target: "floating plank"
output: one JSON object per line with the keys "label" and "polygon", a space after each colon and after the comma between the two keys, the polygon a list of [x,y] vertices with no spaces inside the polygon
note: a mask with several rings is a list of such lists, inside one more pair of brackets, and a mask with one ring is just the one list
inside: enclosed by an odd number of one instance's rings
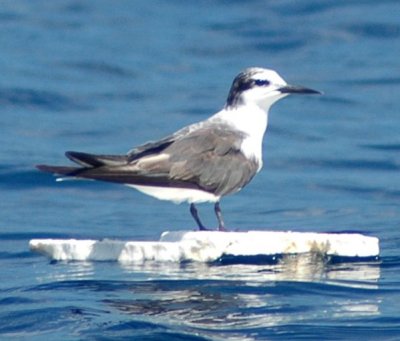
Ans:
{"label": "floating plank", "polygon": [[166,262],[182,262],[186,261],[213,262],[224,256],[265,256],[315,253],[325,256],[333,256],[359,258],[379,257],[379,238],[353,233],[326,233],[259,231],[235,232],[203,231],[183,231],[171,232],[167,231],[162,234],[159,241],[135,241],[107,240],[45,239],[32,239],[29,244],[32,251],[45,255],[53,260],[72,261],[104,261],[137,262],[153,261]]}

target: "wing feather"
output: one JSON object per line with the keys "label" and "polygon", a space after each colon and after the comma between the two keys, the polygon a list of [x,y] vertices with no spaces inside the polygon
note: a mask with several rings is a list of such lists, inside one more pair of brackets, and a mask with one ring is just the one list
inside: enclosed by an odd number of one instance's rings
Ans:
{"label": "wing feather", "polygon": [[70,176],[119,183],[137,185],[168,186],[172,187],[201,189],[219,196],[233,193],[247,184],[258,171],[258,162],[254,160],[248,160],[240,149],[242,141],[246,137],[241,133],[230,130],[223,126],[206,126],[195,129],[187,128],[175,134],[156,142],[149,142],[133,149],[126,155],[98,155],[76,152],[67,152],[66,156],[83,167],[38,166],[39,170]]}
{"label": "wing feather", "polygon": [[256,160],[247,160],[240,148],[242,141],[245,136],[242,133],[229,131],[222,127],[207,127],[194,131],[165,149],[164,153],[169,154],[171,166],[169,176],[173,179],[177,179],[189,182],[197,183],[203,189],[218,195],[224,195],[235,192],[247,184],[257,172],[258,168],[258,164]]}

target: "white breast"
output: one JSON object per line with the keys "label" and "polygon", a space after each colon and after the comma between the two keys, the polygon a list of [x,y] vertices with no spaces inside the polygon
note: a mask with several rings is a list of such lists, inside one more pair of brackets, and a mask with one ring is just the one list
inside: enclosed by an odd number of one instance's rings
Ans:
{"label": "white breast", "polygon": [[262,166],[262,147],[263,137],[267,127],[268,121],[268,112],[255,105],[244,105],[233,109],[224,109],[210,118],[210,120],[221,121],[233,127],[233,129],[238,130],[244,133],[245,137],[241,145],[241,150],[247,158],[255,158],[259,164],[259,171]]}
{"label": "white breast", "polygon": [[178,204],[186,201],[190,203],[215,202],[219,201],[220,197],[215,195],[211,193],[200,190],[192,189],[181,188],[165,187],[150,186],[136,185],[127,185],[143,193],[156,198],[160,200],[164,200],[171,201]]}

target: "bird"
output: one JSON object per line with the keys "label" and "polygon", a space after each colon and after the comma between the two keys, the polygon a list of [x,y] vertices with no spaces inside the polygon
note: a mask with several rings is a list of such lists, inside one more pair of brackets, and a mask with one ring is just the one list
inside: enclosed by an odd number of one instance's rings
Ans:
{"label": "bird", "polygon": [[236,193],[249,183],[262,167],[262,143],[268,123],[269,109],[277,101],[291,94],[323,94],[319,91],[301,86],[289,85],[275,70],[257,67],[251,67],[242,71],[234,78],[225,104],[222,109],[207,119],[187,126],[161,139],[144,143],[130,150],[124,155],[95,154],[73,151],[66,151],[65,156],[76,164],[75,166],[36,165],[39,170],[61,176],[60,180],[70,177],[104,181],[126,185],[155,198],[180,203],[189,202],[190,212],[200,231],[208,230],[200,219],[196,204],[206,202],[214,203],[214,209],[218,224],[217,231],[227,231],[219,204],[222,197]]}

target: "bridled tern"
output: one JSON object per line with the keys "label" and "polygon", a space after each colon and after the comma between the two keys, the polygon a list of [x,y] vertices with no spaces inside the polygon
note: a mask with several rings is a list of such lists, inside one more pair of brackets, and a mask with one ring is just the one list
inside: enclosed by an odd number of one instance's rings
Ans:
{"label": "bridled tern", "polygon": [[168,136],[157,141],[148,142],[132,149],[126,155],[97,155],[72,151],[66,152],[66,156],[79,166],[60,166],[38,165],[39,170],[68,177],[83,178],[124,184],[161,200],[168,200],[178,203],[187,201],[190,205],[190,211],[200,230],[206,230],[199,217],[195,204],[203,202],[213,202],[218,222],[218,230],[226,230],[219,203],[223,196],[235,193],[242,189],[262,169],[262,140],[267,127],[269,109],[274,103],[290,94],[321,94],[320,92],[300,86],[289,85],[273,70],[253,67],[245,70],[236,76],[231,87],[225,106],[218,112],[206,120],[187,126]]}

